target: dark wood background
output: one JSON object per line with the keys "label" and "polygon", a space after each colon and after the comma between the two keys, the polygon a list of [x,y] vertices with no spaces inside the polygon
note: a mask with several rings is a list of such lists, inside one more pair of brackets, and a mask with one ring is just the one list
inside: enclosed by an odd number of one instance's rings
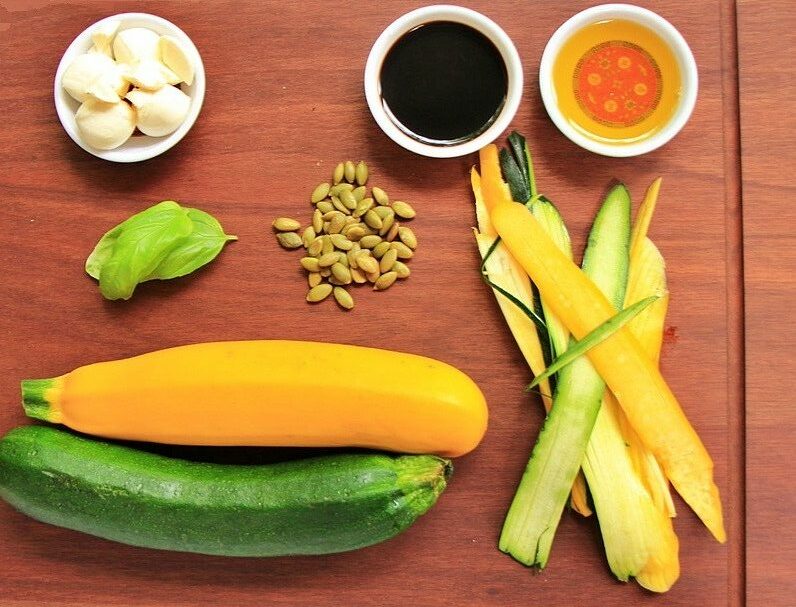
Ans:
{"label": "dark wood background", "polygon": [[[665,598],[614,581],[606,564],[595,521],[565,513],[547,570],[532,573],[497,551],[496,541],[505,512],[542,419],[541,404],[521,391],[529,376],[492,296],[481,283],[470,228],[474,221],[467,174],[476,157],[437,161],[412,155],[391,143],[370,118],[362,92],[362,71],[369,48],[383,27],[419,2],[358,3],[309,0],[299,3],[253,2],[7,2],[0,6],[0,219],[3,230],[0,242],[0,432],[27,422],[19,404],[19,379],[57,375],[83,364],[196,341],[264,338],[316,339],[389,348],[429,355],[458,366],[479,382],[491,406],[490,428],[479,450],[457,460],[454,479],[436,507],[402,536],[381,545],[348,554],[313,558],[231,559],[152,551],[125,546],[34,522],[0,503],[0,604],[4,606],[55,605],[432,605],[741,605],[746,598],[746,541],[755,547],[748,583],[770,606],[788,595],[790,546],[775,524],[746,521],[745,508],[764,520],[771,500],[780,519],[792,519],[792,482],[778,480],[788,462],[772,463],[770,449],[792,449],[793,424],[768,416],[744,428],[744,292],[761,281],[776,291],[783,282],[743,270],[743,220],[760,227],[756,248],[779,252],[794,224],[780,224],[777,250],[764,239],[769,224],[753,213],[741,214],[740,150],[736,8],[732,2],[669,0],[647,4],[678,26],[691,45],[699,65],[701,85],[696,111],[684,131],[665,148],[636,159],[608,159],[582,151],[557,132],[542,108],[536,78],[543,45],[558,25],[590,2],[462,2],[497,20],[515,41],[526,68],[525,97],[512,127],[526,134],[533,149],[541,189],[561,208],[579,250],[609,180],[625,180],[637,202],[654,176],[664,175],[662,197],[651,234],[667,259],[672,298],[662,362],[664,372],[714,458],[731,538],[726,546],[717,545],[681,501],[677,501],[682,577]],[[204,110],[187,138],[164,156],[131,166],[106,163],[80,150],[61,129],[52,104],[52,78],[63,50],[82,29],[104,16],[125,11],[153,12],[179,24],[197,44],[206,65],[208,87]],[[308,193],[339,161],[350,158],[369,162],[373,183],[414,204],[420,214],[414,225],[422,244],[408,281],[384,293],[355,289],[356,310],[344,314],[330,302],[312,308],[304,303],[305,284],[295,255],[278,249],[269,226],[275,215],[309,216]],[[134,212],[168,197],[211,212],[239,238],[210,266],[185,279],[141,286],[130,302],[105,302],[82,268],[85,258],[102,232]],[[742,131],[752,153],[744,159],[760,195],[783,201],[792,190],[786,176],[768,191],[759,131]],[[741,36],[741,50],[755,48],[768,23],[759,10],[764,4],[784,15],[790,3],[742,3],[752,29]],[[754,298],[756,352],[765,352],[775,338],[762,302]],[[764,56],[750,52],[742,85],[755,86]],[[784,415],[787,393],[750,388],[746,397],[775,399]],[[784,260],[746,255],[760,272],[775,264],[786,278]],[[751,111],[753,120],[770,134],[786,128]],[[779,358],[766,359],[782,371],[792,357],[785,341]],[[756,438],[755,457],[745,458],[745,433]],[[765,547],[779,540],[774,574]],[[788,21],[779,19],[782,49],[787,49]],[[753,474],[761,497],[746,504]],[[771,379],[770,370],[755,361],[756,379]]]}

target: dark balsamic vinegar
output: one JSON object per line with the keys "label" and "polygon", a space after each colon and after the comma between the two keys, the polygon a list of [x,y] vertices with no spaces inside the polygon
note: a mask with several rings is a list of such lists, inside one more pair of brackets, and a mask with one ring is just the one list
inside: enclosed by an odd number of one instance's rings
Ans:
{"label": "dark balsamic vinegar", "polygon": [[421,25],[402,36],[387,53],[382,66],[380,77],[382,99],[386,109],[410,136],[435,143],[450,144],[476,136],[490,125],[498,115],[505,101],[508,83],[507,71],[500,52],[488,38],[469,26],[455,22],[439,21]]}

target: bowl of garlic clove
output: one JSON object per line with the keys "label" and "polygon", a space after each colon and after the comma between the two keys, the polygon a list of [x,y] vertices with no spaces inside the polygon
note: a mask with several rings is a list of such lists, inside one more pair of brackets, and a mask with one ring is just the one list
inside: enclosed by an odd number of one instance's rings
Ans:
{"label": "bowl of garlic clove", "polygon": [[55,75],[54,92],[56,110],[60,121],[67,133],[81,148],[100,158],[115,162],[137,162],[152,158],[168,150],[180,141],[192,127],[200,112],[205,95],[205,73],[200,55],[190,38],[178,27],[165,19],[145,13],[125,13],[108,17],[93,24],[76,37],[64,53]]}

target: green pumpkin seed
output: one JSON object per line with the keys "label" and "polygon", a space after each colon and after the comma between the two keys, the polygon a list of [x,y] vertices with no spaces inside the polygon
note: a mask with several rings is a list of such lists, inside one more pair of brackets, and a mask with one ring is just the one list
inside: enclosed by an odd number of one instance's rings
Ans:
{"label": "green pumpkin seed", "polygon": [[377,235],[368,235],[362,237],[359,242],[361,247],[367,249],[372,249],[382,241],[381,237]]}
{"label": "green pumpkin seed", "polygon": [[354,163],[349,160],[344,163],[344,174],[345,180],[349,182],[349,183],[353,183],[355,179],[356,175],[356,171]]}
{"label": "green pumpkin seed", "polygon": [[394,249],[389,249],[381,258],[379,264],[379,269],[381,273],[386,273],[393,269],[393,267],[397,259],[398,252]]}
{"label": "green pumpkin seed", "polygon": [[407,278],[411,272],[409,267],[404,263],[400,261],[396,261],[392,269],[395,271],[400,279]]}
{"label": "green pumpkin seed", "polygon": [[395,221],[389,229],[385,237],[385,240],[392,242],[397,236],[399,232],[400,226],[399,222]]}
{"label": "green pumpkin seed", "polygon": [[396,215],[404,219],[410,219],[415,217],[416,213],[412,206],[405,202],[401,201],[396,201],[392,203],[392,208]]}
{"label": "green pumpkin seed", "polygon": [[313,242],[316,237],[316,232],[312,226],[308,226],[304,231],[302,235],[302,242],[304,247],[308,248],[311,243]]}
{"label": "green pumpkin seed", "polygon": [[356,181],[360,186],[364,186],[368,180],[369,172],[367,165],[364,161],[359,161],[355,168],[355,177]]}
{"label": "green pumpkin seed", "polygon": [[283,248],[290,249],[295,249],[303,246],[302,238],[295,232],[283,232],[275,235],[279,243]]}
{"label": "green pumpkin seed", "polygon": [[326,213],[335,209],[330,199],[326,199],[321,201],[321,202],[317,203],[316,208],[322,212],[320,213]]}
{"label": "green pumpkin seed", "polygon": [[349,310],[354,307],[354,301],[352,297],[347,290],[341,287],[335,287],[333,290],[334,297],[338,304],[344,309]]}
{"label": "green pumpkin seed", "polygon": [[352,194],[358,203],[365,198],[367,190],[366,186],[360,186],[352,190]]}
{"label": "green pumpkin seed", "polygon": [[357,255],[359,254],[359,249],[353,249],[353,248],[346,253],[348,262],[349,269],[358,269],[357,259]]}
{"label": "green pumpkin seed", "polygon": [[319,259],[312,257],[303,257],[300,261],[303,268],[309,272],[320,272],[320,266]]}
{"label": "green pumpkin seed", "polygon": [[412,229],[408,227],[401,226],[398,230],[398,236],[401,242],[402,242],[411,249],[417,249],[417,239]]}
{"label": "green pumpkin seed", "polygon": [[330,191],[330,195],[334,195],[339,197],[340,194],[344,191],[352,191],[354,188],[353,184],[344,182],[333,187]]}
{"label": "green pumpkin seed", "polygon": [[312,222],[312,227],[316,234],[320,233],[322,231],[323,223],[323,213],[316,208],[313,213]]}
{"label": "green pumpkin seed", "polygon": [[310,272],[308,275],[308,284],[310,288],[312,288],[320,284],[323,280],[319,272]]}
{"label": "green pumpkin seed", "polygon": [[367,225],[372,228],[376,230],[380,230],[382,226],[382,220],[376,212],[372,209],[366,212],[364,216],[364,220]]}
{"label": "green pumpkin seed", "polygon": [[321,253],[323,246],[323,241],[322,237],[316,237],[307,249],[308,255],[314,257],[319,257]]}
{"label": "green pumpkin seed", "polygon": [[321,268],[330,267],[339,261],[338,255],[336,251],[328,253],[324,253],[317,261],[319,267]]}
{"label": "green pumpkin seed", "polygon": [[333,184],[337,184],[341,182],[344,176],[344,165],[341,161],[335,168],[333,172]]}
{"label": "green pumpkin seed", "polygon": [[360,240],[365,234],[365,230],[358,225],[352,225],[344,232],[346,236],[350,241],[355,242]]}
{"label": "green pumpkin seed", "polygon": [[300,222],[294,219],[286,217],[279,217],[273,221],[272,226],[277,231],[283,232],[298,231],[301,226]]}
{"label": "green pumpkin seed", "polygon": [[390,202],[387,193],[382,189],[378,187],[373,187],[371,191],[373,196],[376,201],[378,205],[385,206],[389,206]]}
{"label": "green pumpkin seed", "polygon": [[357,284],[364,284],[367,280],[366,276],[361,270],[356,268],[350,269],[352,277],[352,281]]}
{"label": "green pumpkin seed", "polygon": [[394,217],[394,212],[391,208],[382,206],[378,206],[373,209],[376,214],[382,219],[384,219],[392,214]]}
{"label": "green pumpkin seed", "polygon": [[377,273],[379,272],[379,265],[378,261],[367,252],[362,252],[356,259],[358,267],[366,274]]}
{"label": "green pumpkin seed", "polygon": [[328,235],[323,235],[322,255],[330,253],[334,251],[334,247]]}
{"label": "green pumpkin seed", "polygon": [[363,198],[357,205],[357,206],[353,213],[352,213],[354,217],[360,217],[368,211],[374,206],[374,202],[372,198]]}
{"label": "green pumpkin seed", "polygon": [[375,246],[372,251],[373,256],[380,259],[391,247],[391,243],[384,241]]}
{"label": "green pumpkin seed", "polygon": [[322,301],[331,294],[333,288],[331,284],[326,283],[322,283],[315,286],[310,289],[306,297],[307,302],[316,303]]}
{"label": "green pumpkin seed", "polygon": [[330,220],[328,231],[329,234],[336,234],[340,233],[345,224],[345,216],[341,215],[337,215]]}
{"label": "green pumpkin seed", "polygon": [[344,216],[345,215],[341,212],[335,209],[332,210],[322,215],[322,219],[327,222],[332,220],[331,219],[336,216],[340,215]]}
{"label": "green pumpkin seed", "polygon": [[350,271],[346,266],[339,262],[332,265],[331,268],[332,276],[334,277],[343,284],[350,284],[352,280]]}
{"label": "green pumpkin seed", "polygon": [[391,248],[396,251],[399,259],[409,259],[413,257],[413,252],[408,246],[401,242],[396,241],[391,243]]}
{"label": "green pumpkin seed", "polygon": [[353,211],[357,206],[358,202],[355,197],[352,191],[343,191],[339,193],[339,198],[342,203],[349,211]]}
{"label": "green pumpkin seed", "polygon": [[350,266],[349,265],[347,254],[347,252],[343,251],[338,251],[338,263],[340,263],[346,267]]}
{"label": "green pumpkin seed", "polygon": [[381,275],[375,282],[374,285],[374,290],[384,290],[388,288],[396,281],[397,277],[397,272],[391,271]]}
{"label": "green pumpkin seed", "polygon": [[342,213],[349,214],[350,210],[343,204],[340,198],[336,196],[332,196],[331,200],[332,200],[333,207]]}
{"label": "green pumpkin seed", "polygon": [[331,234],[330,237],[334,246],[339,249],[346,251],[350,250],[352,248],[352,244],[350,240],[345,236],[341,234]]}
{"label": "green pumpkin seed", "polygon": [[331,275],[331,271],[329,267],[325,267],[324,269],[323,267],[319,273],[323,278],[329,278]]}
{"label": "green pumpkin seed", "polygon": [[311,195],[311,202],[314,204],[319,202],[325,199],[329,193],[331,187],[329,183],[325,182],[318,185],[313,191]]}
{"label": "green pumpkin seed", "polygon": [[395,221],[395,214],[390,212],[382,221],[382,227],[379,231],[379,235],[385,236],[389,233],[393,226]]}

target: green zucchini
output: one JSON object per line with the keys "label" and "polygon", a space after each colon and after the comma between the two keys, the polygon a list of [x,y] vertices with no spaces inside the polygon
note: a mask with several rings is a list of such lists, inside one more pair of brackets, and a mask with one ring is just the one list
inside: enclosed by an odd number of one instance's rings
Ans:
{"label": "green zucchini", "polygon": [[0,496],[18,510],[38,520],[128,544],[159,549],[233,556],[268,556],[335,553],[375,544],[401,533],[433,505],[445,487],[452,468],[448,460],[428,455],[393,456],[366,453],[338,454],[267,465],[233,465],[191,462],[157,455],[124,446],[89,439],[47,426],[27,426],[13,430],[0,440]]}

